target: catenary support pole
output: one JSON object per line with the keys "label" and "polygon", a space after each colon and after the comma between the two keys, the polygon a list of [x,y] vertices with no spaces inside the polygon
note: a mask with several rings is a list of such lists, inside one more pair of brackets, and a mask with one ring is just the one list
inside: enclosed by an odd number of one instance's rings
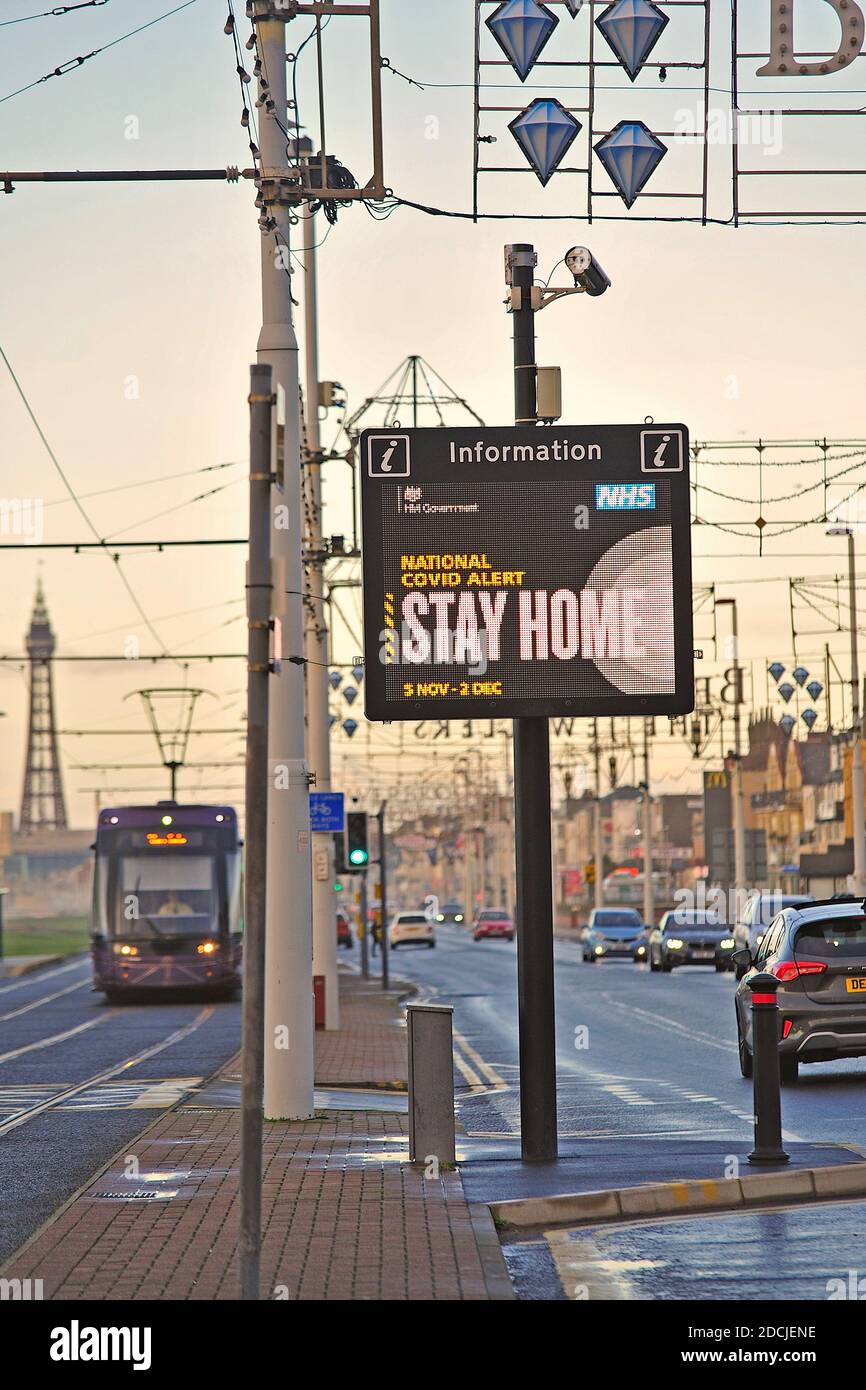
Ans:
{"label": "catenary support pole", "polygon": [[[551,827],[549,736],[548,721],[540,716],[514,720],[515,818],[517,881],[517,914],[521,1148],[524,1161],[551,1161],[557,1158],[557,1131]],[[515,244],[505,249],[510,260],[512,288],[519,292],[519,305],[512,304],[515,423],[523,427],[536,424],[536,377],[534,315],[531,298],[537,256],[531,244]]]}
{"label": "catenary support pole", "polygon": [[[307,760],[317,791],[326,792],[331,790],[330,730],[328,700],[329,639],[324,591],[324,556],[322,502],[322,455],[318,411],[319,384],[316,231],[316,216],[310,211],[303,218],[305,373],[306,474],[307,492],[308,605],[305,634],[307,713]],[[313,928],[313,974],[325,977],[325,1029],[339,1029],[339,998],[333,879],[333,842],[330,832],[313,833],[314,860],[316,851],[328,855],[327,879],[314,878],[312,885]]]}
{"label": "catenary support pole", "polygon": [[[311,863],[307,767],[305,762],[304,681],[302,665],[286,659],[271,684],[269,760],[264,1106],[267,1118],[298,1119],[313,1116],[313,1069],[314,1019],[312,977]],[[281,387],[286,398],[284,484],[271,490],[274,614],[281,624],[281,649],[285,658],[302,656],[303,635],[298,345],[292,315],[289,243],[289,207],[279,196],[265,202],[260,219],[263,322],[258,345],[258,360],[273,367],[274,388]],[[257,21],[258,53],[266,88],[260,88],[259,144],[263,169],[274,170],[286,167],[287,90],[285,20],[268,18]]]}
{"label": "catenary support pole", "polygon": [[265,941],[266,909],[268,746],[269,662],[271,599],[270,534],[272,374],[269,365],[251,367],[250,399],[249,559],[247,585],[248,650],[244,910],[240,1180],[240,1221],[239,1248],[241,1297],[246,1301],[259,1298],[260,1276],[264,1041]]}
{"label": "catenary support pole", "polygon": [[731,651],[733,659],[734,693],[734,755],[730,773],[734,848],[734,887],[739,895],[747,889],[746,840],[744,790],[741,762],[742,746],[741,712],[742,702],[743,672],[739,662],[737,599],[716,598],[715,606],[730,606],[732,616]]}
{"label": "catenary support pole", "polygon": [[866,807],[864,785],[864,770],[862,746],[862,726],[857,629],[856,568],[855,546],[853,530],[847,532],[849,583],[849,617],[851,654],[852,728],[852,798],[853,874],[853,891],[858,895],[866,894]]}
{"label": "catenary support pole", "polygon": [[592,742],[594,766],[594,784],[595,798],[593,812],[594,907],[599,908],[603,906],[604,856],[603,850],[600,751],[598,732],[598,722],[596,718],[592,722]]}
{"label": "catenary support pole", "polygon": [[731,600],[732,618],[732,635],[735,685],[734,728],[735,741],[734,746],[735,760],[733,794],[734,846],[734,865],[735,887],[741,894],[746,888],[746,841],[744,788],[742,766],[742,735],[741,718],[743,673],[739,661],[737,600]]}

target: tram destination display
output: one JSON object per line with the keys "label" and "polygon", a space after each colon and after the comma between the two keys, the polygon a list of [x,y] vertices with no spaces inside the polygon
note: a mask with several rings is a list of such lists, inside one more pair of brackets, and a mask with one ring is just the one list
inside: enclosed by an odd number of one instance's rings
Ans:
{"label": "tram destination display", "polygon": [[683,425],[642,424],[577,427],[367,430],[361,436],[365,667],[365,709],[368,719],[387,721],[427,718],[683,714],[694,706],[688,431]]}

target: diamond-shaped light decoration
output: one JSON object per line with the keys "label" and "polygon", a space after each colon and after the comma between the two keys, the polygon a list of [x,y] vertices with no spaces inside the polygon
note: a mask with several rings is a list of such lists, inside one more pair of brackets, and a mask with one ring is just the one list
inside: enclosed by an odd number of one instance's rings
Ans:
{"label": "diamond-shaped light decoration", "polygon": [[769,665],[769,672],[774,681],[778,682],[785,670],[785,667],[781,662],[775,661]]}
{"label": "diamond-shaped light decoration", "polygon": [[794,692],[794,686],[787,682],[785,682],[778,687],[779,694],[787,704]]}
{"label": "diamond-shaped light decoration", "polygon": [[807,726],[810,732],[818,718],[816,711],[810,708],[803,711],[801,717],[803,721]]}
{"label": "diamond-shaped light decoration", "polygon": [[356,721],[350,718],[343,721],[342,727],[346,735],[350,738],[353,736],[356,731],[358,726]]}
{"label": "diamond-shaped light decoration", "polygon": [[352,673],[356,683],[360,684],[362,682],[364,675],[364,665],[356,661],[352,668]]}
{"label": "diamond-shaped light decoration", "polygon": [[525,80],[559,21],[557,16],[538,0],[505,0],[486,20],[486,24],[520,79]]}
{"label": "diamond-shaped light decoration", "polygon": [[581,128],[581,124],[554,98],[540,98],[535,100],[510,123],[509,128],[524,154],[542,183],[546,184]]}
{"label": "diamond-shaped light decoration", "polygon": [[813,700],[817,700],[820,696],[823,690],[823,687],[822,683],[816,680],[811,680],[806,688],[810,696]]}
{"label": "diamond-shaped light decoration", "polygon": [[343,690],[343,696],[350,705],[352,705],[357,697],[358,693],[357,689],[352,686],[346,686]]}
{"label": "diamond-shaped light decoration", "polygon": [[801,666],[797,666],[793,671],[792,674],[798,685],[802,687],[808,677],[809,673],[807,669]]}
{"label": "diamond-shaped light decoration", "polygon": [[795,725],[795,719],[789,714],[784,714],[779,721],[780,726],[786,735],[790,735],[791,732]]}
{"label": "diamond-shaped light decoration", "polygon": [[334,691],[339,687],[342,681],[342,676],[340,672],[336,671],[330,671],[328,677],[329,684]]}
{"label": "diamond-shaped light decoration", "polygon": [[633,82],[669,21],[669,17],[651,0],[616,0],[596,20],[596,26]]}
{"label": "diamond-shaped light decoration", "polygon": [[576,17],[583,7],[585,0],[565,0],[565,3],[572,17]]}
{"label": "diamond-shaped light decoration", "polygon": [[667,148],[641,121],[623,121],[593,146],[596,153],[629,209],[667,152]]}

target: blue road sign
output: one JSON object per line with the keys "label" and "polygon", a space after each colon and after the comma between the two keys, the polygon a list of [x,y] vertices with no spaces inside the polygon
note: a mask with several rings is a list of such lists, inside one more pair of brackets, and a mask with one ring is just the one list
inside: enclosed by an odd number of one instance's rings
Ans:
{"label": "blue road sign", "polygon": [[344,792],[310,792],[310,818],[311,830],[315,832],[343,832],[345,824]]}

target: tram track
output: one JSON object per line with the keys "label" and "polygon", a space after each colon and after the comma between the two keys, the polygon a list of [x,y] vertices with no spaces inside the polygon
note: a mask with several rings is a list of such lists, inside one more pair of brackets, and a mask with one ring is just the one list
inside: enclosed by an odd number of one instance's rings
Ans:
{"label": "tram track", "polygon": [[[112,1065],[14,1114],[0,1124],[0,1138],[38,1116],[66,1102],[95,1085],[111,1080],[160,1053],[194,1033],[214,1014],[215,1007],[212,1003],[203,1007],[191,1021],[174,1030],[163,1039]],[[58,1035],[54,1038],[41,1040],[29,1047],[47,1046],[61,1039],[64,1035]],[[110,1010],[101,1016],[100,1021],[114,1017],[120,1011]],[[18,1055],[23,1048],[8,1056]]]}

